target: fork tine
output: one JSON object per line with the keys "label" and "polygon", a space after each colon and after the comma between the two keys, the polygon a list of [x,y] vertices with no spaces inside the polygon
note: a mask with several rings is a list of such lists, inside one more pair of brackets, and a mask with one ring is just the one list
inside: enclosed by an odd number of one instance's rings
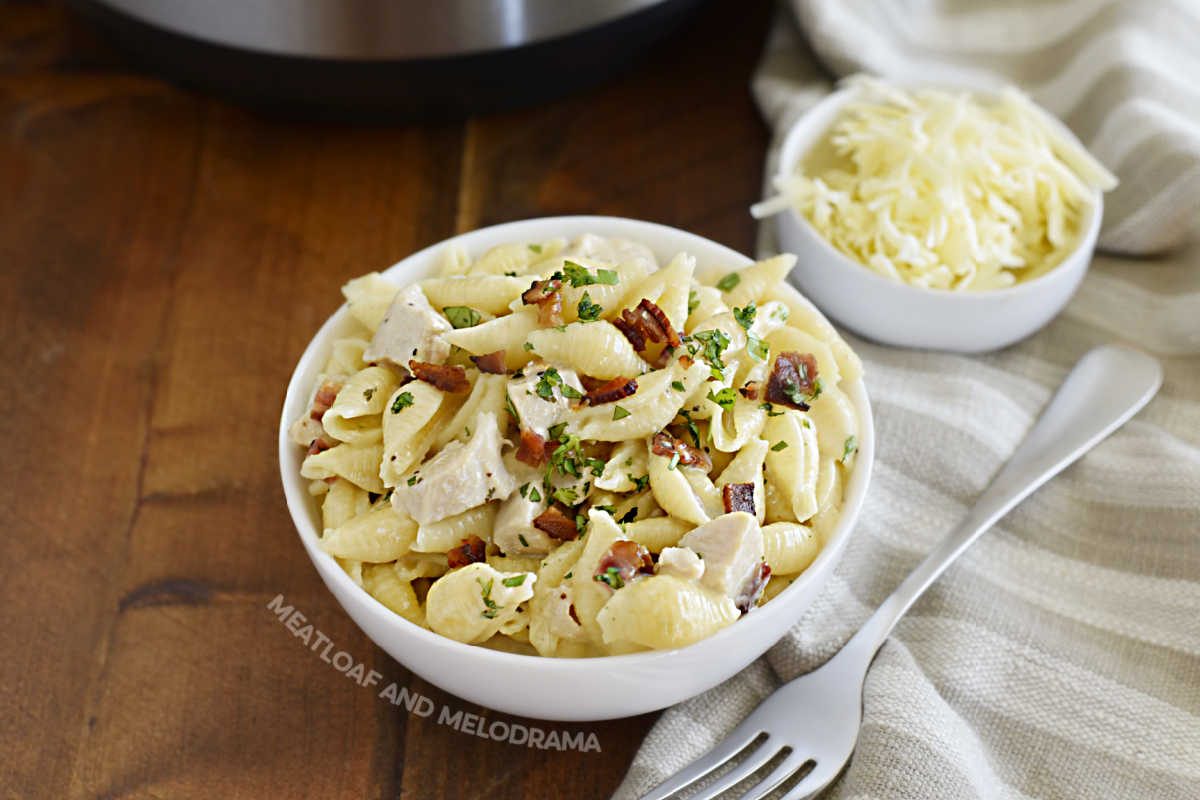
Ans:
{"label": "fork tine", "polygon": [[699,800],[699,797],[712,798],[717,797],[734,785],[747,778],[774,758],[781,751],[781,746],[776,738],[768,738],[754,752],[750,754],[739,764],[711,785],[705,788],[704,793],[693,800]]}
{"label": "fork tine", "polygon": [[762,732],[762,728],[756,724],[751,724],[754,719],[754,714],[732,731],[728,736],[688,765],[642,796],[641,800],[662,800],[690,785],[727,761],[742,750]]}
{"label": "fork tine", "polygon": [[783,761],[763,780],[752,787],[742,795],[741,800],[760,800],[771,792],[802,767],[809,759],[794,751]]}

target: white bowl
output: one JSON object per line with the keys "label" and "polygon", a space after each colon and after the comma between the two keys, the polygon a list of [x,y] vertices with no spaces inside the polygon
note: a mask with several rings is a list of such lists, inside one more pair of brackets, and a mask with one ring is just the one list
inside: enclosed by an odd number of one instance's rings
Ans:
{"label": "white bowl", "polygon": [[[1057,266],[1035,279],[1002,289],[968,292],[926,289],[883,277],[834,248],[804,216],[790,207],[777,215],[777,230],[781,250],[798,254],[799,261],[790,278],[821,309],[844,326],[869,339],[896,346],[971,353],[997,350],[1031,335],[1051,320],[1070,301],[1090,263],[1102,216],[1102,195],[1098,189],[1081,222],[1081,234],[1073,251]],[[791,175],[797,163],[827,134],[845,105],[855,97],[858,90],[852,87],[832,93],[799,119],[785,137],[780,154],[779,179]],[[1079,142],[1066,127],[1053,120],[1072,141]],[[988,91],[972,90],[985,97]]]}
{"label": "white bowl", "polygon": [[[630,716],[666,707],[707,690],[740,671],[778,640],[801,615],[831,574],[844,549],[866,494],[873,457],[874,431],[866,389],[861,379],[845,389],[862,414],[858,454],[845,490],[843,515],[830,540],[810,567],[780,595],[708,639],[681,649],[585,659],[558,659],[512,654],[464,644],[438,635],[398,617],[364,591],[319,546],[319,510],[299,472],[304,450],[290,441],[286,429],[305,410],[313,382],[330,353],[332,341],[351,325],[345,305],[326,321],[302,355],[289,384],[280,423],[279,460],[288,507],[304,547],[330,591],[360,628],[392,657],[429,682],[460,697],[503,712],[548,720],[584,721]],[[751,264],[751,259],[710,240],[663,225],[612,217],[573,216],[536,219],[499,225],[468,233],[425,249],[397,263],[383,274],[404,285],[432,274],[439,254],[449,242],[459,243],[474,255],[500,243],[575,236],[587,232],[636,240],[647,244],[664,264],[681,250],[694,254],[699,265],[735,269]]]}

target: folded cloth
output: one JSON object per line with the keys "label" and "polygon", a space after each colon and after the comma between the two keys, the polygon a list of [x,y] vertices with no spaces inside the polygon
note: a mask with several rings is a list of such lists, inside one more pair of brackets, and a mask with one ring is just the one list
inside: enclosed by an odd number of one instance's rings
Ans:
{"label": "folded cloth", "polygon": [[[903,618],[866,677],[863,728],[851,765],[825,796],[833,798],[1200,797],[1200,243],[1151,261],[1099,255],[1065,312],[1034,337],[997,353],[975,357],[888,348],[847,336],[863,359],[876,421],[876,461],[871,490],[842,561],[820,597],[766,656],[721,686],[664,712],[643,744],[615,797],[635,798],[710,748],[779,684],[825,662],[964,513],[1015,448],[1074,362],[1096,344],[1121,340],[1152,353],[1164,363],[1165,382],[1158,396],[1128,424],[1024,502],[970,548]],[[866,70],[888,77],[939,76],[950,68],[1004,76],[1065,119],[1123,184],[1106,202],[1105,246],[1129,252],[1157,251],[1185,240],[1200,197],[1200,94],[1180,77],[1200,73],[1200,10],[1181,4],[1067,2],[988,8],[982,3],[896,4],[815,0],[794,3],[808,42],[783,17],[777,22],[753,85],[761,107],[777,134],[832,87],[812,53],[840,74]],[[760,237],[762,255],[776,251],[770,219]]]}

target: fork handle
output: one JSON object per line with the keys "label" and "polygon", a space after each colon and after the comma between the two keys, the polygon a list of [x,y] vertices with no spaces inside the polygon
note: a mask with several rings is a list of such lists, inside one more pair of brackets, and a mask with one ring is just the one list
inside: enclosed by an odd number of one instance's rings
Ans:
{"label": "fork handle", "polygon": [[1124,346],[1108,345],[1092,349],[1077,363],[1025,439],[976,502],[964,520],[905,579],[842,649],[869,662],[900,618],[916,600],[969,545],[1023,499],[1127,421],[1151,399],[1162,383],[1162,368],[1154,358]]}

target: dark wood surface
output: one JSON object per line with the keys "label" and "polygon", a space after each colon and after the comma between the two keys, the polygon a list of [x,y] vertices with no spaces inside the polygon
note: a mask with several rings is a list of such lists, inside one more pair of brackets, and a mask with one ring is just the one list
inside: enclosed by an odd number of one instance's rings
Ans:
{"label": "dark wood surface", "polygon": [[492,714],[435,689],[391,660],[356,628],[321,583],[297,539],[283,503],[274,449],[284,383],[307,341],[339,301],[339,284],[456,233],[512,219],[566,213],[610,213],[677,225],[748,252],[754,233],[745,207],[757,197],[767,135],[747,90],[768,22],[766,4],[710,2],[682,32],[629,72],[598,88],[539,108],[454,123],[367,126],[275,120],[140,73],[70,15],[51,5],[0,2],[0,367],[5,446],[0,471],[7,522],[0,542],[0,798],[605,797],[615,788],[654,715],[595,724],[521,723],[596,734],[603,752],[545,751],[477,738],[396,708],[333,669],[288,632],[265,606],[279,592],[356,660],[451,710]]}

